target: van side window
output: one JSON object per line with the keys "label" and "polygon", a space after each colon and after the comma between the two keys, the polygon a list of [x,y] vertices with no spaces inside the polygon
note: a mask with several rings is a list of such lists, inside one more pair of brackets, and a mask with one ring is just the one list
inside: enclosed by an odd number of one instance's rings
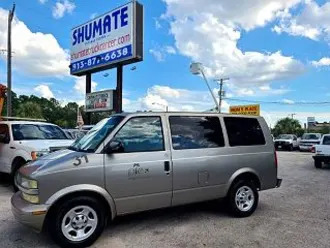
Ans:
{"label": "van side window", "polygon": [[330,136],[324,136],[323,141],[323,145],[330,145]]}
{"label": "van side window", "polygon": [[8,125],[6,124],[0,124],[0,134],[2,141],[6,141],[8,142],[10,141],[9,130]]}
{"label": "van side window", "polygon": [[230,146],[246,146],[261,145],[265,145],[265,140],[263,132],[257,119],[253,118],[235,117],[224,117],[224,121],[226,126],[229,142]]}
{"label": "van side window", "polygon": [[134,152],[140,152],[161,151],[165,150],[164,143],[161,119],[160,117],[134,117],[129,120],[120,130],[115,136],[113,140],[120,141],[123,145],[123,153]]}
{"label": "van side window", "polygon": [[169,118],[170,126],[173,149],[177,150],[190,149],[213,148],[220,147],[224,147],[224,140],[221,126],[220,121],[218,117],[212,117],[208,116],[204,117],[195,117],[173,116]]}

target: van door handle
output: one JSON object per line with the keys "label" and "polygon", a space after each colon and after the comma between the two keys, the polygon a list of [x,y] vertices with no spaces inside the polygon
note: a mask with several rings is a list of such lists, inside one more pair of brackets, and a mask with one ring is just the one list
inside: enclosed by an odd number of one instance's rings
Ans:
{"label": "van door handle", "polygon": [[164,170],[167,175],[171,174],[170,173],[170,162],[169,161],[165,161],[164,164]]}

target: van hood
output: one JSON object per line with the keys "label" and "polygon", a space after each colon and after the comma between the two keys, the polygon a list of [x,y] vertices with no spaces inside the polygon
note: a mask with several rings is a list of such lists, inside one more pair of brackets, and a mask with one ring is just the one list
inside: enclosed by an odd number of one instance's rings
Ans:
{"label": "van hood", "polygon": [[315,143],[320,142],[321,139],[301,139],[301,142],[306,142],[306,143],[310,142],[311,143]]}
{"label": "van hood", "polygon": [[38,173],[42,173],[47,170],[48,172],[57,170],[61,170],[69,164],[72,165],[69,167],[72,167],[74,162],[75,162],[77,157],[81,157],[85,155],[87,153],[74,151],[73,150],[65,149],[66,150],[61,150],[45,155],[34,161],[32,161],[28,163],[24,166],[19,169],[20,173],[24,175],[29,175],[27,176],[32,177]]}
{"label": "van hood", "polygon": [[66,148],[71,145],[74,141],[75,140],[65,139],[66,140],[60,139],[62,140],[25,140],[17,141],[22,145],[28,147],[36,151],[51,151],[53,147],[54,148]]}
{"label": "van hood", "polygon": [[275,142],[280,142],[278,141],[283,142],[292,142],[292,139],[275,139]]}

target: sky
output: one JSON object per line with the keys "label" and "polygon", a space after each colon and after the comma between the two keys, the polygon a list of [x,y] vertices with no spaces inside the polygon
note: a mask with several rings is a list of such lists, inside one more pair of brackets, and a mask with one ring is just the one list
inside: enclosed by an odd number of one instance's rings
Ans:
{"label": "sky", "polygon": [[[204,111],[213,107],[212,98],[202,78],[191,74],[188,68],[192,62],[201,62],[205,69],[208,80],[215,93],[219,86],[213,79],[230,78],[225,84],[226,97],[222,111],[227,112],[229,106],[261,102],[261,113],[270,125],[274,125],[278,119],[293,114],[303,124],[310,115],[320,122],[330,121],[330,104],[315,104],[330,101],[330,2],[323,0],[180,0],[139,0],[144,7],[144,61],[124,67],[124,88],[123,103],[124,111],[149,110],[164,110],[166,105],[172,111]],[[70,57],[70,29],[129,1],[119,0],[115,1],[103,0],[94,1],[78,0],[16,0],[16,10],[13,25],[13,90],[20,95],[36,95],[48,98],[54,97],[63,104],[73,101],[84,105],[85,78],[71,76],[69,71]],[[7,47],[7,25],[8,11],[12,6],[13,0],[0,0],[0,82],[6,85],[6,53],[1,51]],[[116,69],[93,74],[92,91],[114,89],[116,85]],[[137,70],[130,70],[135,65]]]}

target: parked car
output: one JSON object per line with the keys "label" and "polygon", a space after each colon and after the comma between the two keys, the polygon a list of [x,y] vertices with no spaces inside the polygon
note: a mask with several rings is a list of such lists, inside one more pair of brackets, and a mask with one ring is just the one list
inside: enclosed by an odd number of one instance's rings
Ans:
{"label": "parked car", "polygon": [[128,113],[114,115],[98,123],[92,130],[66,150],[59,151],[40,158],[19,170],[16,181],[20,191],[13,196],[11,200],[13,214],[18,221],[40,231],[46,222],[55,241],[64,247],[88,247],[98,238],[106,224],[108,219],[112,220],[117,216],[148,210],[216,199],[225,198],[233,215],[239,217],[249,217],[257,208],[259,196],[258,191],[279,187],[282,180],[277,178],[277,162],[275,149],[269,129],[263,118],[209,113]]}
{"label": "parked car", "polygon": [[284,149],[292,151],[292,150],[297,149],[299,148],[298,139],[296,135],[292,134],[281,134],[276,138],[274,142],[275,144],[275,148],[278,149]]}
{"label": "parked car", "polygon": [[314,162],[316,168],[322,168],[323,163],[330,163],[330,134],[327,134],[323,136],[321,140],[320,145],[315,145],[315,156],[313,156]]}
{"label": "parked car", "polygon": [[318,133],[304,133],[302,137],[299,146],[300,151],[312,151],[313,147],[314,146],[320,144],[321,138],[322,138],[322,134]]}
{"label": "parked car", "polygon": [[22,166],[29,161],[34,160],[51,152],[66,148],[72,144],[73,140],[68,138],[60,127],[49,123],[29,121],[14,121],[9,120],[5,121],[0,121],[0,172],[10,174],[14,176],[15,172]]}

